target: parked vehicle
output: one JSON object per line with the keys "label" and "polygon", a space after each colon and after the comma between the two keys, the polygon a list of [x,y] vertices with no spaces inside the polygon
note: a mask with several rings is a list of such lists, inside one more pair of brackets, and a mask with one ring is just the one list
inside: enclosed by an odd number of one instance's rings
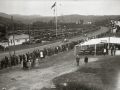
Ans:
{"label": "parked vehicle", "polygon": [[62,42],[64,43],[69,41],[69,40],[65,38]]}
{"label": "parked vehicle", "polygon": [[[31,42],[31,44],[41,43],[42,42],[41,39],[32,39]],[[23,42],[22,45],[30,44],[30,41],[25,41],[27,42]]]}
{"label": "parked vehicle", "polygon": [[32,41],[31,39],[31,44],[35,44],[36,42],[36,40],[34,38]]}
{"label": "parked vehicle", "polygon": [[3,51],[9,50],[9,48],[7,47],[3,47],[5,46],[0,45],[0,50]]}
{"label": "parked vehicle", "polygon": [[40,39],[36,39],[36,43],[41,43],[42,41]]}
{"label": "parked vehicle", "polygon": [[28,41],[24,42],[21,44],[24,45],[31,43]]}

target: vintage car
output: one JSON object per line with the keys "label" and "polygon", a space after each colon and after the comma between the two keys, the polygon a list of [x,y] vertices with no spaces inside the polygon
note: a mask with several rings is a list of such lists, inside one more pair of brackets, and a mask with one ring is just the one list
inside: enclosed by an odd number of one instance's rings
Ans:
{"label": "vintage car", "polygon": [[62,42],[64,43],[69,41],[69,40],[65,38]]}

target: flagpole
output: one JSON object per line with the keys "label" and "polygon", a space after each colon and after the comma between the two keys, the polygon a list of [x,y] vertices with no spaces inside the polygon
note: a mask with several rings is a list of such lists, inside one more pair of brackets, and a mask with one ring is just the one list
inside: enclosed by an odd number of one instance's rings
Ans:
{"label": "flagpole", "polygon": [[55,9],[56,13],[56,38],[57,36],[57,1],[56,4],[56,11]]}

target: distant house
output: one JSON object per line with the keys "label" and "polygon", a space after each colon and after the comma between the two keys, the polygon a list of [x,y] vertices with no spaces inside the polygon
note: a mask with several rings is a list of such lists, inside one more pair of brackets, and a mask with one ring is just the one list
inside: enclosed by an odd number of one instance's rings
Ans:
{"label": "distant house", "polygon": [[[20,34],[22,35],[14,35],[15,43],[15,45],[19,45],[23,43],[24,42],[29,41],[29,35],[25,34]],[[12,46],[14,45],[13,35],[10,35],[9,38],[9,45]]]}

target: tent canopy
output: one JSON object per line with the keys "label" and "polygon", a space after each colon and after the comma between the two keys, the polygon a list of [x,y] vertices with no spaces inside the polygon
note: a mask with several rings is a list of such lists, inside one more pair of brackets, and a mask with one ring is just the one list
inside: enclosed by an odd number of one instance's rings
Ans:
{"label": "tent canopy", "polygon": [[91,45],[100,44],[107,43],[111,43],[120,44],[120,38],[118,37],[103,37],[105,38],[100,38],[92,39],[80,44],[76,45],[77,46]]}

